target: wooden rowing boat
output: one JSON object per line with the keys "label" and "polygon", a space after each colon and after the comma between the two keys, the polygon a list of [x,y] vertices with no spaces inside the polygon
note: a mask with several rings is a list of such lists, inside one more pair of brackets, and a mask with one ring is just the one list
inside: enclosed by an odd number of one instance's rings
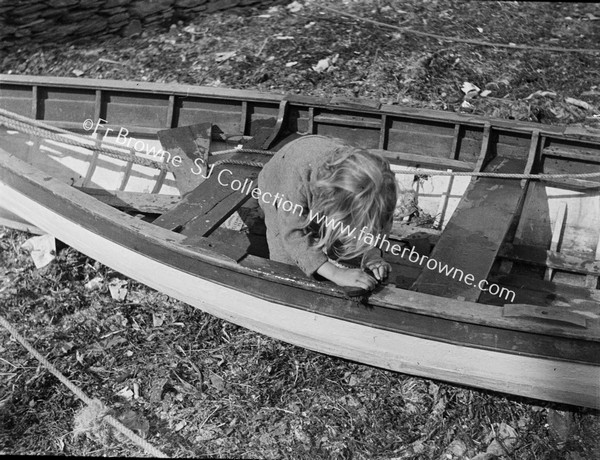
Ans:
{"label": "wooden rowing boat", "polygon": [[[600,172],[600,140],[568,128],[477,117],[352,100],[311,98],[212,88],[96,80],[2,75],[0,79],[0,108],[46,123],[47,128],[15,129],[14,117],[0,116],[0,191],[2,210],[0,224],[50,233],[74,248],[125,275],[209,313],[261,333],[320,352],[400,372],[537,399],[600,408],[600,175],[580,175]],[[339,137],[359,147],[379,151],[391,160],[401,186],[414,192],[420,212],[434,217],[434,226],[420,227],[410,215],[395,222],[392,238],[408,237],[437,267],[386,252],[394,271],[388,283],[365,295],[305,277],[297,268],[268,260],[263,225],[256,217],[256,201],[245,193],[194,173],[194,166],[217,162],[243,184],[255,178],[259,170],[250,163],[269,161],[267,154],[235,152],[232,147],[276,150],[293,138],[310,133]],[[402,172],[414,167],[453,172],[551,175],[540,178],[511,179]],[[66,136],[51,129],[87,135],[84,145],[69,145]],[[444,274],[438,268],[441,264],[463,270],[465,277]],[[131,154],[124,141],[144,153]],[[156,155],[162,146],[170,155]]]}

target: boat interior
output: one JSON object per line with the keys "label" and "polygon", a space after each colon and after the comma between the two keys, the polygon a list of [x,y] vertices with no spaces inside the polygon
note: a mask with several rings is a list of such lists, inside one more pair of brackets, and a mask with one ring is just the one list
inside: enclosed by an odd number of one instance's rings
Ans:
{"label": "boat interior", "polygon": [[[79,114],[67,116],[79,96],[75,90],[37,107],[36,118],[87,137],[91,145],[120,150],[121,157],[0,126],[0,147],[50,175],[122,211],[181,235],[186,246],[204,247],[208,240],[212,249],[243,265],[268,259],[265,228],[256,198],[217,183],[215,175],[204,180],[207,165],[220,161],[218,168],[229,168],[241,182],[255,180],[260,168],[242,163],[268,161],[268,154],[232,152],[233,148],[276,150],[298,136],[310,133],[336,137],[387,157],[396,173],[400,194],[389,243],[408,241],[424,258],[419,264],[387,251],[384,256],[394,268],[385,285],[454,299],[511,307],[509,314],[531,316],[531,306],[554,307],[568,313],[559,320],[576,326],[600,313],[600,177],[587,178],[509,179],[403,172],[413,167],[443,172],[483,172],[517,174],[574,174],[600,171],[600,151],[597,143],[583,139],[567,139],[539,130],[519,130],[509,126],[433,120],[417,116],[374,114],[315,107],[242,103],[241,120],[238,109],[189,98],[172,110],[169,130],[142,104],[154,104],[150,98],[113,95],[99,113],[111,122],[83,130]],[[449,276],[438,268],[443,264],[472,276],[469,284],[460,276]],[[0,215],[0,224],[12,225],[19,219],[5,212]],[[151,163],[139,164],[126,158],[130,153]],[[496,288],[482,291],[477,285],[482,279]],[[27,114],[30,110],[8,104],[7,108]],[[21,104],[25,101],[11,93],[10,101]],[[169,167],[156,168],[157,157]],[[182,158],[177,165],[172,161],[175,154]],[[161,149],[170,153],[158,157]],[[438,262],[427,266],[429,258]]]}

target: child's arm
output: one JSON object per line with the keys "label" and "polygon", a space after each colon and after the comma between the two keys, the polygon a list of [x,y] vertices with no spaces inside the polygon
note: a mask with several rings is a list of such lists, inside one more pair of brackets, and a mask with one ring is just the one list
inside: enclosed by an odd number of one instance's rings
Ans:
{"label": "child's arm", "polygon": [[382,281],[384,279],[390,274],[391,270],[391,266],[388,262],[383,259],[381,250],[377,248],[373,248],[364,255],[361,263],[361,267],[369,269],[373,274],[378,281]]}
{"label": "child's arm", "polygon": [[327,261],[317,269],[317,273],[338,285],[343,286],[359,287],[365,289],[372,290],[378,282],[375,279],[360,269],[347,269],[338,267],[328,261]]}

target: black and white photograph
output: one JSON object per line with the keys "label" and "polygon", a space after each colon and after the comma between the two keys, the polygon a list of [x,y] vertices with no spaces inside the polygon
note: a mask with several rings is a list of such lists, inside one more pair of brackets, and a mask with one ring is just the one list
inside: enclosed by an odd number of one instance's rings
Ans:
{"label": "black and white photograph", "polygon": [[0,0],[0,454],[14,456],[330,460],[594,460],[600,458],[600,3],[439,0]]}

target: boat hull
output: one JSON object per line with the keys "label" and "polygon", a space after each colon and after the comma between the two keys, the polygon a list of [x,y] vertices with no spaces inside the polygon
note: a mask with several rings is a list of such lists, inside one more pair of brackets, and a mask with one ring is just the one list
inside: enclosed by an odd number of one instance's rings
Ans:
{"label": "boat hull", "polygon": [[527,397],[595,408],[600,408],[600,393],[599,388],[600,366],[538,358],[469,347],[378,329],[318,314],[247,294],[227,285],[220,285],[145,254],[143,240],[136,249],[124,246],[108,239],[100,233],[78,223],[78,219],[70,219],[32,199],[17,189],[0,182],[0,193],[3,198],[3,205],[11,212],[87,255],[133,279],[215,316],[249,329],[289,343],[319,352],[398,372]]}

